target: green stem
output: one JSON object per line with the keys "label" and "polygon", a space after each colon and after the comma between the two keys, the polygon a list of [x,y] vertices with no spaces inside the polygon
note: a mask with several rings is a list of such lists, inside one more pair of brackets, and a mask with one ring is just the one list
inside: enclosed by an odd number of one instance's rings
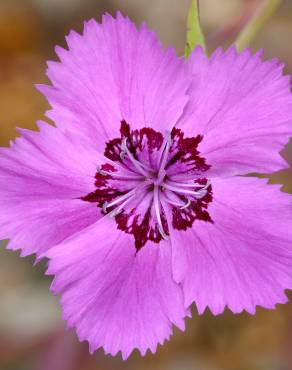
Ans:
{"label": "green stem", "polygon": [[185,57],[188,58],[192,51],[197,45],[201,45],[205,51],[206,47],[204,35],[200,24],[199,11],[199,0],[192,0],[187,20],[187,42],[185,50]]}
{"label": "green stem", "polygon": [[263,1],[249,21],[240,33],[235,43],[238,51],[242,51],[245,48],[249,46],[256,36],[259,31],[271,17],[275,12],[281,3],[282,0],[263,0]]}

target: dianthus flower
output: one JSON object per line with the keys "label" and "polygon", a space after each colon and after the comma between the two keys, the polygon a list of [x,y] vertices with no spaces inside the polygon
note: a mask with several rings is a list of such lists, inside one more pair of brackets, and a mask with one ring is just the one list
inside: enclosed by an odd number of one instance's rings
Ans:
{"label": "dianthus flower", "polygon": [[115,356],[120,350],[124,359],[137,347],[143,356],[148,349],[155,353],[157,345],[170,337],[173,324],[184,331],[184,318],[190,315],[190,306],[194,302],[200,315],[208,307],[215,316],[228,307],[234,314],[245,310],[253,315],[258,305],[269,309],[287,301],[285,289],[292,289],[292,204],[290,196],[281,192],[278,185],[268,185],[266,179],[243,176],[254,172],[267,174],[288,166],[279,153],[292,134],[292,102],[289,78],[282,75],[282,66],[275,60],[262,62],[260,53],[252,56],[248,49],[239,54],[233,47],[225,52],[218,48],[209,59],[200,48],[196,48],[189,59],[177,58],[173,50],[164,50],[153,33],[143,24],[139,29],[120,14],[115,19],[105,14],[101,25],[92,20],[85,23],[83,36],[72,31],[67,38],[68,49],[55,48],[61,62],[48,62],[48,76],[53,86],[39,86],[53,108],[46,114],[56,125],[39,122],[39,132],[20,130],[21,135],[9,148],[1,149],[0,170],[0,238],[9,240],[8,249],[21,249],[22,257],[36,252],[37,258],[49,257],[48,274],[55,275],[51,291],[60,295],[64,318],[70,327],[75,327],[80,340],[88,340],[91,353],[100,347]]}

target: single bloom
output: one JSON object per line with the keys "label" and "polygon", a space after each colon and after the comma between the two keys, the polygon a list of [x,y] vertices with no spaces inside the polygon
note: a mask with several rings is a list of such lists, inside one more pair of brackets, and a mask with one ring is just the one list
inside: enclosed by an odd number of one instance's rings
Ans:
{"label": "single bloom", "polygon": [[248,49],[239,54],[233,47],[225,51],[218,49],[209,59],[199,47],[195,49],[188,60],[178,58],[172,49],[164,50],[156,37],[144,24],[138,28],[128,19],[119,14],[115,18],[105,14],[101,25],[92,20],[85,23],[83,35],[71,32],[67,38],[68,49],[55,48],[60,61],[47,63],[51,86],[38,86],[52,107],[46,114],[56,125],[39,122],[39,132],[20,130],[21,136],[7,148],[1,148],[0,169],[0,239],[10,239],[8,249],[21,249],[22,256],[35,253],[38,258],[49,257],[48,274],[55,275],[51,291],[61,296],[63,315],[70,328],[75,327],[80,340],[88,340],[91,353],[102,346],[106,353],[114,355],[120,351],[126,359],[136,347],[143,356],[149,348],[152,352],[171,335],[173,324],[183,330],[185,317],[190,316],[190,307],[194,302],[200,315],[208,308],[215,315],[222,313],[226,307],[236,314],[244,310],[254,315],[257,306],[273,309],[277,303],[287,303],[285,289],[292,289],[292,197],[281,192],[279,185],[268,185],[266,179],[244,176],[255,172],[267,174],[288,166],[279,153],[292,135],[292,102],[289,77],[282,75],[283,66],[276,60],[262,61],[261,53],[252,55]]}

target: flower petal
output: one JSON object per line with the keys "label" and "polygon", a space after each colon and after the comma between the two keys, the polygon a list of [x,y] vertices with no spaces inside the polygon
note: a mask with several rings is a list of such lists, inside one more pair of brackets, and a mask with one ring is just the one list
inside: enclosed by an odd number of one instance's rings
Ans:
{"label": "flower petal", "polygon": [[197,48],[190,57],[189,62],[190,73],[193,77],[193,84],[190,93],[190,101],[185,112],[178,125],[188,135],[200,134],[204,136],[199,148],[202,155],[213,168],[213,174],[220,175],[244,174],[252,172],[270,173],[288,166],[279,153],[292,135],[292,97],[290,91],[290,77],[282,75],[283,66],[276,60],[262,62],[260,53],[252,56],[247,49],[239,54],[234,47],[223,53],[219,48],[208,60],[201,48]]}
{"label": "flower petal", "polygon": [[69,51],[59,48],[55,49],[62,63],[51,61],[48,65],[48,75],[54,87],[38,86],[48,99],[53,109],[48,115],[58,126],[82,132],[93,140],[99,150],[104,150],[104,141],[117,136],[121,120],[125,120],[134,128],[147,127],[159,127],[163,131],[174,125],[182,112],[187,100],[186,91],[190,83],[183,60],[176,57],[174,50],[163,50],[155,34],[149,31],[144,24],[139,29],[127,18],[118,13],[117,18],[113,18],[109,15],[105,15],[101,25],[92,20],[85,23],[83,37],[72,31],[67,38]]}
{"label": "flower petal", "polygon": [[11,148],[0,148],[0,205],[1,209],[0,222],[0,239],[11,239],[9,249],[22,249],[22,255],[27,255],[33,253],[39,254],[69,236],[96,221],[100,216],[100,212],[95,205],[84,202],[79,198],[94,190],[94,179],[96,163],[98,163],[99,157],[94,148],[82,138],[70,133],[62,132],[49,124],[39,122],[40,132],[25,130],[20,130],[22,137],[16,139],[15,143],[11,143]]}
{"label": "flower petal", "polygon": [[121,231],[117,230],[115,222],[111,217],[104,217],[99,222],[54,248],[47,254],[50,259],[48,274],[56,275],[52,286],[53,293],[62,294],[61,301],[64,313],[63,317],[67,320],[69,327],[76,327],[79,339],[89,341],[91,353],[102,346],[106,353],[116,355],[120,350],[125,360],[136,347],[144,355],[149,348],[154,353],[158,343],[162,344],[172,334],[172,323],[184,331],[184,317],[189,314],[184,308],[181,288],[173,281],[171,271],[171,249],[167,242],[162,242],[158,245],[150,242],[137,253],[134,247],[133,237]]}
{"label": "flower petal", "polygon": [[194,301],[200,314],[208,307],[215,314],[221,313],[226,306],[235,313],[245,310],[253,314],[257,305],[271,309],[278,303],[284,303],[288,300],[283,290],[292,288],[292,204],[289,196],[279,191],[279,187],[274,185],[267,185],[265,180],[253,178],[235,178],[214,179],[212,183],[214,198],[208,209],[214,224],[200,221],[195,222],[192,229],[185,232],[179,232],[171,228],[170,232],[172,244],[174,277],[177,282],[182,284],[186,308]]}

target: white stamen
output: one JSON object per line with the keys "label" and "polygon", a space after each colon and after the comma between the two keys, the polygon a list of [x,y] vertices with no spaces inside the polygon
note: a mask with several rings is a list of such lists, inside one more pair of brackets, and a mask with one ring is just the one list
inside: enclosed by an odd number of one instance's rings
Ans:
{"label": "white stamen", "polygon": [[110,218],[111,217],[115,217],[120,213],[121,213],[124,207],[125,206],[130,202],[132,201],[135,195],[134,193],[133,195],[132,195],[127,199],[119,206],[112,211],[108,214]]}
{"label": "white stamen", "polygon": [[106,213],[107,209],[117,205],[122,202],[124,202],[114,209],[108,214],[110,217],[114,217],[121,212],[125,205],[127,205],[135,196],[137,192],[150,184],[151,183],[149,180],[145,180],[147,181],[144,181],[139,185],[122,196],[119,197],[109,203],[107,202],[104,203],[102,208],[103,208],[104,213]]}
{"label": "white stamen", "polygon": [[101,174],[103,176],[112,176],[110,177],[126,180],[142,180],[144,177],[138,174],[136,175],[132,175],[120,174],[117,172],[113,172],[102,170],[100,166],[97,166],[97,172]]}
{"label": "white stamen", "polygon": [[181,210],[188,208],[191,204],[191,203],[190,199],[187,199],[187,203],[183,206],[180,207]]}
{"label": "white stamen", "polygon": [[137,189],[134,189],[119,197],[114,200],[115,201],[109,202],[111,203],[105,202],[103,205],[103,210],[105,213],[107,209],[112,207],[118,204],[128,198],[133,196],[135,194],[136,190]]}
{"label": "white stamen", "polygon": [[169,137],[171,141],[171,132],[167,130],[166,131],[166,132],[161,146],[159,150],[157,165],[157,168],[160,168],[162,157],[166,146],[169,140]]}
{"label": "white stamen", "polygon": [[165,167],[167,163],[169,151],[171,147],[172,143],[171,135],[172,134],[168,133],[165,138],[162,145],[162,150],[160,154],[159,165],[159,169],[157,177],[158,181],[162,181],[165,175]]}
{"label": "white stamen", "polygon": [[168,240],[169,238],[166,234],[163,228],[161,217],[160,207],[159,192],[159,187],[156,185],[154,185],[154,206],[157,222],[158,228],[161,235],[165,240]]}
{"label": "white stamen", "polygon": [[163,196],[164,201],[165,201],[170,204],[176,206],[174,207],[178,207],[183,210],[184,209],[188,208],[191,204],[191,200],[189,199],[188,198],[186,203],[177,202],[168,198],[165,194],[162,193],[160,193],[164,195]]}
{"label": "white stamen", "polygon": [[127,146],[127,138],[124,138],[122,142],[121,149],[122,149],[121,154],[123,153],[123,155],[121,157],[122,161],[125,157],[125,155],[126,153],[128,157],[134,166],[141,174],[147,178],[151,177],[150,176],[149,172],[145,171],[145,165],[140,162],[134,158],[134,157],[130,151]]}
{"label": "white stamen", "polygon": [[193,181],[194,182],[187,183],[179,182],[171,180],[168,180],[167,182],[169,185],[182,187],[191,188],[208,188],[210,184],[210,183],[209,179],[205,185],[197,183]]}
{"label": "white stamen", "polygon": [[199,191],[194,191],[183,188],[181,188],[178,186],[174,186],[170,185],[166,182],[162,184],[163,188],[182,194],[186,194],[195,196],[196,198],[200,198],[205,196],[207,192],[207,190],[203,189],[197,190]]}

